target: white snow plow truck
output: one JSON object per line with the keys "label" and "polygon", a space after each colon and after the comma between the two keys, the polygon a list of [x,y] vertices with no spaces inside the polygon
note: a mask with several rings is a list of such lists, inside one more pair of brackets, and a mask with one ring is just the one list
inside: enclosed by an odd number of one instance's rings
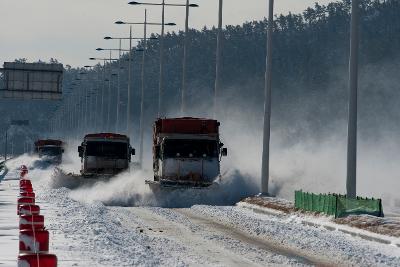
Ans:
{"label": "white snow plow truck", "polygon": [[113,133],[96,133],[94,134],[87,134],[84,138],[84,140],[78,148],[79,156],[81,159],[81,175],[88,178],[102,176],[102,177],[113,176],[128,169],[131,159],[131,155],[135,155],[135,150],[130,145],[129,139],[127,136]]}
{"label": "white snow plow truck", "polygon": [[220,164],[221,156],[227,156],[227,150],[220,141],[219,130],[219,122],[215,120],[198,118],[185,117],[181,118],[169,118],[159,119],[154,123],[153,132],[153,159],[154,181],[145,181],[152,189],[159,188],[203,188],[208,187],[214,183],[214,181],[220,177]]}

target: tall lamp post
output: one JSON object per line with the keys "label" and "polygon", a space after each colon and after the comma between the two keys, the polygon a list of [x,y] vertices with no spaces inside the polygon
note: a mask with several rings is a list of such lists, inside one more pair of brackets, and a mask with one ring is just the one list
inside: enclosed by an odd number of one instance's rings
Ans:
{"label": "tall lamp post", "polygon": [[222,14],[223,6],[223,0],[219,0],[218,22],[217,42],[216,59],[216,65],[215,72],[216,70],[215,83],[214,91],[213,112],[213,116],[215,120],[217,116],[217,109],[218,103],[217,99],[220,88],[221,67],[222,47],[223,34],[222,30],[222,26],[223,12]]}
{"label": "tall lamp post", "polygon": [[[96,114],[95,110],[97,106],[97,93],[94,99],[93,97],[93,103],[89,103],[90,108],[89,106],[88,111],[89,109],[88,122],[87,122],[89,125],[89,122],[92,123],[92,128],[96,128],[95,118],[95,114]],[[91,79],[90,85],[91,83],[90,93],[91,95],[95,95],[95,85],[96,79]],[[89,65],[85,65],[84,68],[88,69],[93,70],[94,66]]]}
{"label": "tall lamp post", "polygon": [[[112,61],[112,51],[119,51],[119,56],[118,60],[119,68],[120,68],[120,65],[121,51],[129,51],[131,50],[121,49],[121,46],[119,49],[107,48],[98,48],[95,50],[100,51],[108,51],[111,53],[109,54],[110,62],[109,75],[111,78],[112,69],[111,65]],[[111,104],[111,79],[109,79],[108,90],[108,99],[107,124],[108,128],[111,128],[110,122]],[[119,100],[119,90],[118,88],[117,99],[117,103]],[[120,70],[120,69],[118,69],[118,74]]]}
{"label": "tall lamp post", "polygon": [[166,5],[165,0],[161,0],[163,1],[160,3],[148,3],[133,1],[129,2],[130,5],[142,5],[161,6],[162,8],[161,16],[162,21],[161,25],[160,46],[160,62],[159,83],[159,91],[158,112],[158,117],[162,117],[162,105],[163,101],[162,96],[163,96],[163,92],[164,66],[164,42],[165,26],[175,26],[175,24],[173,23],[165,23],[165,6],[181,6],[178,4],[167,4]]}
{"label": "tall lamp post", "polygon": [[270,132],[271,110],[272,72],[272,45],[273,23],[273,16],[274,0],[269,0],[269,14],[268,18],[267,41],[267,51],[266,62],[265,85],[264,115],[263,145],[262,159],[261,182],[261,192],[264,196],[269,194],[269,166],[270,144]]}
{"label": "tall lamp post", "polygon": [[[116,21],[115,24],[141,25],[143,25],[143,35],[144,33],[143,40],[143,46],[142,69],[142,85],[140,101],[140,119],[139,126],[140,130],[139,157],[139,162],[140,166],[142,166],[143,158],[143,141],[144,129],[143,125],[144,111],[144,102],[145,80],[145,71],[146,59],[147,37],[147,25],[160,25],[164,24],[162,23],[147,22],[147,10],[145,10],[144,15],[144,22],[132,22]],[[175,23],[167,23],[164,25],[172,26],[176,25],[175,24]]]}
{"label": "tall lamp post", "polygon": [[357,152],[357,120],[358,76],[358,60],[359,38],[359,0],[352,0],[351,23],[350,49],[349,72],[349,103],[348,126],[348,135],[347,158],[347,180],[346,182],[347,198],[356,198]]}
{"label": "tall lamp post", "polygon": [[[121,44],[121,40],[129,40],[129,46],[128,67],[128,101],[126,111],[127,112],[126,117],[126,131],[128,136],[130,136],[130,129],[129,125],[130,125],[131,103],[131,88],[132,80],[131,82],[132,71],[132,67],[133,53],[131,52],[141,52],[144,50],[142,49],[132,49],[132,40],[141,40],[144,38],[136,38],[132,37],[132,26],[130,26],[129,33],[129,37],[113,37],[107,36],[103,38],[106,40],[112,40],[116,39],[120,41],[120,45]],[[118,110],[119,104],[117,106],[117,122],[118,120],[118,116],[119,112]],[[121,64],[120,66],[121,59],[121,55],[120,57],[119,63],[119,67],[121,70]],[[119,84],[118,87],[118,99],[120,99],[119,94]],[[149,37],[149,39],[158,39],[155,37]]]}
{"label": "tall lamp post", "polygon": [[[105,74],[106,65],[106,61],[110,60],[108,61],[112,62],[111,61],[119,60],[115,58],[101,58],[91,57],[90,60],[99,60],[103,61],[103,72],[102,79],[101,79],[103,82],[101,100],[101,109],[100,118],[104,118],[104,100],[105,82],[109,81],[109,79],[106,79]],[[101,129],[105,130],[104,125],[102,122],[102,126]]]}

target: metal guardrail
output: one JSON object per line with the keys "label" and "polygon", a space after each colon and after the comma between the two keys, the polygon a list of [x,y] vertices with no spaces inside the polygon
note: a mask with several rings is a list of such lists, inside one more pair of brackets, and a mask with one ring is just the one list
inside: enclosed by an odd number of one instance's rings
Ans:
{"label": "metal guardrail", "polygon": [[8,173],[8,169],[6,165],[6,161],[1,161],[0,164],[0,182],[2,181],[7,174]]}

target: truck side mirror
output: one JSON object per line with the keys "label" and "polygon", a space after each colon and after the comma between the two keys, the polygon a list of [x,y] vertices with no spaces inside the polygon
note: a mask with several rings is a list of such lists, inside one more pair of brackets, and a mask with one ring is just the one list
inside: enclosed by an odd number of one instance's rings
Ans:
{"label": "truck side mirror", "polygon": [[227,149],[228,148],[222,148],[221,153],[222,156],[227,156],[227,152],[228,154]]}
{"label": "truck side mirror", "polygon": [[61,152],[64,153],[65,152],[64,149],[61,149]]}
{"label": "truck side mirror", "polygon": [[131,155],[135,155],[136,153],[135,148],[130,148],[131,152]]}
{"label": "truck side mirror", "polygon": [[82,146],[78,146],[78,149],[79,157],[83,157],[83,151],[84,153],[83,148]]}

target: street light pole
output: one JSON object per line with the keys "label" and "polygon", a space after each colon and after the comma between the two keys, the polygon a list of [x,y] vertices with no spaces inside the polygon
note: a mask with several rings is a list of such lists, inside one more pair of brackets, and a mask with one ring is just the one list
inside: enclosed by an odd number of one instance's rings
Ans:
{"label": "street light pole", "polygon": [[214,105],[213,111],[213,115],[214,119],[216,119],[217,113],[217,106],[218,104],[217,99],[220,88],[221,65],[222,49],[222,41],[223,37],[222,26],[223,12],[222,14],[223,8],[223,0],[219,0],[218,24],[217,41],[216,62],[216,75],[215,79],[214,96],[213,107]]}
{"label": "street light pole", "polygon": [[128,80],[127,105],[127,126],[126,124],[127,130],[127,134],[130,139],[130,118],[131,108],[130,104],[131,98],[131,75],[132,69],[131,71],[132,52],[132,26],[130,26],[129,52],[128,65]]}
{"label": "street light pole", "polygon": [[162,3],[162,20],[161,27],[160,46],[160,62],[159,81],[159,86],[158,113],[158,117],[162,117],[162,112],[163,92],[163,88],[164,68],[164,44],[165,18],[165,0],[163,0]]}
{"label": "street light pole", "polygon": [[140,130],[139,134],[140,134],[139,156],[139,161],[140,167],[142,167],[143,157],[143,148],[144,128],[144,102],[145,82],[145,65],[146,59],[147,39],[147,11],[145,8],[144,34],[144,42],[143,46],[142,63],[142,69],[141,78],[142,82],[141,91],[141,95],[140,116],[140,120],[139,124]]}
{"label": "street light pole", "polygon": [[7,159],[7,149],[8,135],[8,129],[6,129],[5,136],[5,142],[4,157],[5,162]]}
{"label": "street light pole", "polygon": [[101,121],[101,128],[103,132],[105,130],[104,123],[104,100],[105,82],[105,73],[106,63],[106,59],[104,59],[103,64],[103,68],[102,75],[103,73],[102,80],[102,86],[101,103],[101,118],[100,123]]}
{"label": "street light pole", "polygon": [[90,102],[90,106],[89,108],[90,112],[89,121],[91,125],[91,128],[94,129],[96,128],[95,117],[95,111],[97,98],[97,94],[95,92],[95,81],[94,78],[91,84],[91,95],[93,96]]}
{"label": "street light pole", "polygon": [[357,120],[358,76],[358,60],[359,38],[359,0],[352,0],[351,23],[350,50],[349,73],[349,98],[348,131],[347,161],[347,179],[346,183],[347,195],[348,198],[356,198],[357,191],[356,193],[357,157]]}
{"label": "street light pole", "polygon": [[109,54],[109,71],[108,88],[108,105],[107,110],[108,108],[107,115],[107,129],[110,130],[111,128],[110,121],[111,103],[111,83],[112,65],[112,52],[110,49]]}
{"label": "street light pole", "polygon": [[[104,63],[102,70],[102,75],[103,75],[101,80],[102,82],[102,86],[101,105],[100,120],[102,123],[101,130],[105,130],[104,124],[103,122],[105,117],[104,110],[104,98],[105,86],[105,82],[111,82],[110,79],[105,79],[106,65],[106,61],[110,60],[110,70],[111,68],[111,62],[119,59],[117,58],[111,58],[111,55],[110,58],[96,58],[92,57],[88,59],[93,60],[102,60]],[[110,49],[98,48],[95,50],[99,51],[108,50],[110,51],[115,50],[119,50],[117,49]],[[111,83],[110,85],[109,83],[109,93],[110,91]],[[110,106],[110,101],[108,101],[109,103]],[[107,109],[110,110],[110,107]],[[109,117],[109,116],[110,115],[106,116]]]}
{"label": "street light pole", "polygon": [[[97,113],[95,109],[96,109],[97,105],[97,94],[96,92],[96,96],[92,98],[89,102],[88,106],[87,125],[88,128],[89,127],[89,123],[93,129],[96,129],[96,115]],[[89,91],[90,95],[94,96],[95,95],[96,85],[97,82],[95,78],[94,66],[87,65],[83,67],[93,70],[92,71],[92,75],[89,75],[88,78],[90,87]]]}
{"label": "street light pole", "polygon": [[122,40],[120,38],[119,41],[119,53],[118,68],[117,93],[117,98],[116,115],[116,122],[115,131],[118,132],[119,126],[119,114],[120,96],[120,82],[121,64],[121,44]]}
{"label": "street light pole", "polygon": [[96,92],[95,105],[96,113],[95,111],[93,119],[94,121],[94,128],[97,130],[95,131],[99,131],[99,114],[101,114],[98,109],[99,109],[99,96],[100,88],[99,83],[101,74],[99,73],[97,73],[97,78],[95,88],[96,86]]}
{"label": "street light pole", "polygon": [[[132,26],[130,26],[129,35],[129,37],[112,37],[108,36],[104,37],[105,40],[109,40],[118,39],[120,42],[120,47],[118,50],[121,54],[121,51],[128,51],[128,87],[127,91],[128,93],[128,97],[127,95],[128,101],[126,111],[126,132],[129,137],[130,135],[130,116],[132,112],[130,106],[131,108],[131,101],[132,73],[132,63],[133,59],[132,44],[132,40],[136,39],[141,40],[144,38],[136,38],[132,37]],[[129,40],[129,50],[121,49],[121,41],[124,40]],[[118,24],[129,24],[127,23],[121,22],[115,23]],[[119,67],[121,70],[121,66],[120,64],[121,60],[121,56],[120,55]],[[155,37],[151,37],[147,39],[158,39]],[[144,23],[128,23],[130,24],[142,24]],[[98,50],[107,50],[102,48],[98,48]],[[135,51],[140,51],[140,49],[135,49]],[[117,106],[117,111],[119,115],[119,112],[118,108]],[[120,99],[120,96],[117,98]],[[118,104],[120,101],[119,99]],[[114,49],[109,49],[112,50]]]}
{"label": "street light pole", "polygon": [[89,113],[88,106],[88,101],[87,97],[89,92],[89,82],[85,87],[85,114],[84,118],[85,120],[85,124],[83,128],[85,134],[86,131],[87,133],[88,127],[88,111]]}
{"label": "street light pole", "polygon": [[265,85],[265,91],[264,114],[264,120],[263,143],[262,161],[261,180],[261,193],[265,195],[269,195],[269,167],[270,145],[270,132],[271,110],[272,74],[272,45],[273,23],[273,16],[274,0],[269,0],[269,14],[268,19],[267,42],[267,53],[266,62]]}
{"label": "street light pole", "polygon": [[[164,45],[165,25],[172,26],[176,24],[172,23],[165,24],[165,6],[181,7],[186,6],[186,19],[185,26],[186,24],[185,36],[185,48],[186,44],[187,39],[186,38],[188,30],[188,25],[189,7],[198,7],[198,4],[189,4],[189,0],[187,0],[186,5],[178,4],[166,4],[164,0],[160,3],[148,3],[133,1],[129,2],[129,4],[134,5],[145,5],[158,6],[162,6],[162,17],[160,43],[160,67],[159,88],[158,117],[161,117],[163,114],[163,104],[164,82]],[[184,47],[184,53],[182,83],[182,92],[181,111],[183,110],[185,105],[184,101],[186,89],[186,51]]]}
{"label": "street light pole", "polygon": [[183,62],[182,81],[181,100],[181,114],[183,117],[186,111],[186,89],[187,91],[186,85],[187,65],[187,56],[188,36],[188,32],[189,8],[189,0],[186,0],[186,9],[185,28],[184,45],[183,58]]}

